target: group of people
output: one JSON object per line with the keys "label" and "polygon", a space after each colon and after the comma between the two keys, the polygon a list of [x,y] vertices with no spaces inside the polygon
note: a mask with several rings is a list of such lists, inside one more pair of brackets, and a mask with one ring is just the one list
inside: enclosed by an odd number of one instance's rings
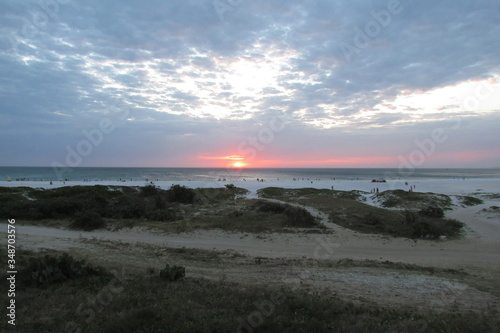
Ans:
{"label": "group of people", "polygon": [[[413,192],[415,188],[415,185],[411,185],[409,189],[409,192]],[[408,186],[408,182],[405,182],[405,185]]]}

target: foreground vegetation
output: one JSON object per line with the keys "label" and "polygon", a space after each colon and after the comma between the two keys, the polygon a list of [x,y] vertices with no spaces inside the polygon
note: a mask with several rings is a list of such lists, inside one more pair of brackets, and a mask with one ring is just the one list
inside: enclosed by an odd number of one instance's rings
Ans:
{"label": "foreground vegetation", "polygon": [[378,233],[401,237],[437,239],[441,236],[452,237],[458,237],[463,224],[458,221],[444,218],[444,210],[451,204],[451,200],[448,196],[400,191],[388,191],[374,195],[375,200],[380,200],[385,207],[398,207],[398,210],[381,208],[366,204],[362,202],[364,198],[360,191],[335,191],[324,189],[305,188],[301,189],[288,189],[271,187],[258,190],[259,197],[269,198],[292,202],[314,207],[328,214],[331,222],[358,231],[368,233]]}
{"label": "foreground vegetation", "polygon": [[320,231],[324,228],[304,209],[286,205],[268,203],[242,198],[248,191],[229,184],[222,188],[205,188],[193,189],[174,184],[169,190],[164,190],[152,185],[141,187],[111,186],[76,186],[51,189],[13,188],[0,188],[0,200],[3,204],[0,208],[0,215],[14,217],[18,220],[33,221],[37,224],[67,227],[88,231],[105,227],[114,228],[140,226],[148,226],[158,228],[168,232],[185,232],[197,229],[221,229],[229,231],[250,232],[290,232],[297,228],[312,228]]}
{"label": "foreground vegetation", "polygon": [[[157,274],[133,273],[125,267],[114,270],[97,266],[90,263],[85,266],[92,270],[93,274],[79,274],[63,279],[57,279],[45,284],[20,285],[16,294],[17,322],[16,328],[18,332],[188,332],[393,332],[494,332],[499,323],[495,313],[438,313],[427,310],[383,308],[372,304],[351,303],[331,294],[296,290],[278,286],[244,285],[223,281],[213,281],[191,278],[187,269],[180,279],[167,279]],[[24,251],[19,251],[19,262],[44,262],[44,256]],[[80,262],[80,260],[55,253],[51,258],[67,258],[57,260],[67,262]],[[0,327],[7,332],[7,324],[4,320]],[[6,293],[6,284],[2,283],[0,292]],[[3,249],[2,258],[7,258]]]}
{"label": "foreground vegetation", "polygon": [[379,201],[383,207],[401,209],[421,209],[430,206],[438,207],[445,210],[447,209],[451,209],[452,201],[450,197],[446,195],[432,193],[410,192],[402,190],[391,190],[375,194],[375,200]]}
{"label": "foreground vegetation", "polygon": [[[113,229],[125,227],[144,226],[157,228],[169,232],[187,232],[199,229],[220,229],[229,231],[259,233],[264,232],[293,232],[305,228],[315,232],[326,232],[326,228],[303,208],[284,203],[270,202],[266,199],[273,199],[310,206],[328,214],[330,221],[354,230],[367,233],[377,233],[400,237],[436,239],[440,237],[458,237],[463,224],[458,221],[444,218],[444,211],[450,207],[451,199],[444,195],[399,191],[388,191],[372,195],[372,199],[385,208],[364,204],[365,197],[361,191],[339,191],[309,188],[297,189],[265,188],[258,191],[259,196],[267,200],[245,199],[247,191],[230,184],[223,188],[204,188],[194,189],[176,185],[165,191],[153,185],[142,187],[112,186],[77,186],[52,189],[12,188],[0,188],[0,200],[4,203],[0,208],[0,215],[14,217],[19,220],[42,225],[74,228],[81,230],[92,230],[106,227]],[[463,197],[460,202],[471,205],[480,203],[479,199]]]}

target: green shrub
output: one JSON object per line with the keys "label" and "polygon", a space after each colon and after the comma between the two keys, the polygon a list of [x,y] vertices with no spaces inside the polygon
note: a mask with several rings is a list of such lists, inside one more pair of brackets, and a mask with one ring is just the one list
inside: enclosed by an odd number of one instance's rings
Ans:
{"label": "green shrub", "polygon": [[377,225],[381,224],[381,222],[379,218],[375,215],[374,216],[373,212],[370,212],[366,214],[364,218],[365,219],[365,223],[369,225]]}
{"label": "green shrub", "polygon": [[195,192],[193,189],[185,187],[186,186],[176,185],[172,185],[168,191],[167,192],[167,196],[170,202],[177,202],[185,204],[192,204],[194,201],[195,196]]}
{"label": "green shrub", "polygon": [[81,199],[68,197],[60,197],[58,198],[44,199],[40,199],[33,202],[36,209],[40,218],[65,218],[74,216],[75,214],[83,209],[83,203]]}
{"label": "green shrub", "polygon": [[113,316],[110,320],[105,331],[107,333],[141,332],[152,332],[154,331],[144,330],[144,328],[152,325],[152,323],[155,323],[161,320],[161,316],[155,312],[154,307],[147,307],[149,308],[137,309],[133,309],[128,311],[122,316]]}
{"label": "green shrub", "polygon": [[99,213],[91,210],[82,211],[74,215],[72,227],[79,229],[82,229],[86,231],[89,231],[105,227],[106,223],[102,218]]}
{"label": "green shrub", "polygon": [[460,231],[463,226],[463,223],[453,219],[422,218],[412,227],[413,231],[413,236],[417,238],[429,238],[433,239],[443,235],[451,237],[458,235]]}
{"label": "green shrub", "polygon": [[445,225],[446,227],[451,229],[457,232],[461,230],[460,229],[465,225],[463,223],[457,220],[453,219],[446,219],[445,221]]}
{"label": "green shrub", "polygon": [[287,206],[279,203],[272,202],[259,200],[253,206],[254,209],[261,212],[266,212],[273,213],[277,214],[282,213],[286,210]]}
{"label": "green shrub", "polygon": [[119,198],[116,202],[109,205],[109,211],[110,217],[114,218],[123,219],[142,218],[145,213],[145,204],[144,199],[136,196],[124,196]]}
{"label": "green shrub", "polygon": [[36,258],[31,258],[26,267],[21,269],[20,274],[22,283],[38,286],[51,284],[64,281],[68,279],[72,279],[80,277],[99,276],[109,276],[109,275],[104,268],[98,266],[96,267],[86,264],[85,260],[77,260],[65,253],[58,257],[46,255],[47,256]]}
{"label": "green shrub", "polygon": [[141,195],[146,196],[144,197],[155,196],[160,195],[161,191],[157,186],[150,184],[140,188]]}
{"label": "green shrub", "polygon": [[14,216],[17,218],[28,218],[28,212],[30,205],[31,207],[31,202],[21,193],[0,193],[0,216]]}
{"label": "green shrub", "polygon": [[158,209],[146,213],[145,216],[148,220],[157,221],[174,221],[178,219],[179,218],[175,210],[173,209]]}
{"label": "green shrub", "polygon": [[167,208],[167,204],[166,199],[162,196],[159,195],[154,197],[155,205],[155,209],[159,209],[160,210],[165,209]]}
{"label": "green shrub", "polygon": [[245,214],[241,211],[237,210],[234,210],[229,213],[228,214],[227,216],[231,218],[237,218],[242,216]]}
{"label": "green shrub", "polygon": [[83,210],[91,210],[95,211],[99,213],[99,215],[104,216],[108,213],[108,209],[109,201],[107,197],[103,194],[96,191],[83,199],[82,204]]}
{"label": "green shrub", "polygon": [[429,205],[442,207],[444,209],[451,207],[452,202],[451,198],[446,195],[432,193],[410,192],[402,190],[389,190],[375,195],[382,200],[382,206],[390,208],[424,208]]}
{"label": "green shrub", "polygon": [[216,203],[230,200],[233,201],[238,197],[247,194],[249,191],[245,189],[236,187],[232,184],[228,184],[225,188],[197,188],[194,190],[195,194],[194,202],[201,204]]}
{"label": "green shrub", "polygon": [[175,266],[171,266],[167,263],[165,267],[163,270],[160,270],[160,277],[170,281],[175,281],[177,280],[185,277],[185,267],[179,266],[173,265]]}
{"label": "green shrub", "polygon": [[413,236],[417,238],[421,238],[428,237],[435,238],[439,236],[435,234],[435,230],[433,230],[430,224],[426,222],[419,222],[413,225]]}
{"label": "green shrub", "polygon": [[284,211],[284,213],[287,219],[286,220],[287,225],[294,227],[309,227],[313,226],[317,223],[314,218],[308,211],[303,208],[299,207],[288,206]]}
{"label": "green shrub", "polygon": [[442,208],[433,206],[428,206],[420,211],[419,214],[424,216],[440,218],[444,217],[444,212]]}
{"label": "green shrub", "polygon": [[410,225],[414,225],[416,223],[417,217],[415,213],[411,211],[407,210],[405,210],[405,218],[406,224]]}
{"label": "green shrub", "polygon": [[466,206],[473,206],[483,204],[484,202],[483,200],[475,197],[467,196],[463,196],[458,198],[462,199],[461,200],[461,203]]}

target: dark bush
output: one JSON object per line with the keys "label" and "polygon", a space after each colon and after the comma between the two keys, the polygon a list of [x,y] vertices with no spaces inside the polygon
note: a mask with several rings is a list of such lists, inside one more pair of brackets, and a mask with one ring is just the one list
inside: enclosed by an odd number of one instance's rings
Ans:
{"label": "dark bush", "polygon": [[81,199],[68,197],[57,197],[59,198],[42,199],[32,202],[38,211],[40,218],[65,218],[74,216],[75,214],[83,209],[83,203]]}
{"label": "dark bush", "polygon": [[90,190],[93,190],[93,188],[89,186],[70,186],[66,187],[62,187],[51,189],[37,189],[31,192],[36,199],[47,199],[66,198],[70,198],[81,197],[83,192],[84,193]]}
{"label": "dark bush", "polygon": [[460,230],[464,225],[463,223],[457,220],[453,219],[446,219],[445,225],[446,227],[456,231],[456,232],[460,231]]}
{"label": "dark bush", "polygon": [[381,224],[381,222],[379,218],[371,212],[370,212],[366,214],[364,218],[366,224],[371,225],[377,225]]}
{"label": "dark bush", "polygon": [[120,219],[142,218],[145,213],[145,204],[144,199],[136,196],[122,196],[115,202],[109,205],[109,217]]}
{"label": "dark bush", "polygon": [[167,196],[170,202],[177,202],[185,204],[192,204],[194,201],[195,195],[195,191],[192,189],[179,185],[172,185],[168,191],[167,192]]}
{"label": "dark bush", "polygon": [[107,333],[141,332],[154,332],[151,330],[145,330],[146,327],[150,327],[159,321],[161,321],[161,316],[156,313],[153,307],[149,308],[138,309],[134,309],[127,312],[123,315],[117,316],[113,316],[110,320],[105,331]]}
{"label": "dark bush", "polygon": [[237,218],[243,216],[244,214],[243,212],[238,210],[233,210],[235,211],[231,211],[227,216],[231,218]]}
{"label": "dark bush", "polygon": [[156,196],[160,194],[161,192],[161,190],[156,186],[151,184],[143,187],[141,187],[140,191],[143,196],[147,197],[152,196]]}
{"label": "dark bush", "polygon": [[255,210],[262,212],[266,212],[278,214],[279,213],[283,213],[287,207],[287,206],[282,204],[273,202],[265,201],[257,201],[253,206]]}
{"label": "dark bush", "polygon": [[413,225],[413,236],[417,238],[422,238],[430,236],[433,238],[440,236],[435,234],[435,232],[429,223],[425,222],[419,222]]}
{"label": "dark bush", "polygon": [[158,209],[146,213],[145,217],[149,220],[154,221],[174,221],[178,219],[178,215],[174,209]]}
{"label": "dark bush", "polygon": [[82,212],[77,213],[73,218],[73,222],[72,226],[78,229],[82,229],[86,231],[89,231],[97,229],[102,228],[106,225],[105,221],[102,218],[99,213],[91,210],[87,210]]}
{"label": "dark bush", "polygon": [[20,193],[10,193],[6,194],[2,193],[0,195],[0,216],[14,216],[17,218],[29,218],[28,213],[29,207],[33,204],[29,200]]}
{"label": "dark bush", "polygon": [[439,207],[429,206],[420,211],[419,214],[424,216],[440,218],[444,217],[444,213],[443,209]]}
{"label": "dark bush", "polygon": [[154,197],[155,205],[155,209],[157,209],[161,210],[167,208],[167,204],[166,199],[162,196],[159,195]]}
{"label": "dark bush", "polygon": [[160,271],[160,277],[170,281],[175,281],[177,280],[185,277],[185,267],[179,266],[173,265],[175,266],[171,266],[167,263],[164,269]]}
{"label": "dark bush", "polygon": [[419,238],[437,238],[442,235],[449,236],[457,236],[464,224],[456,220],[450,219],[425,218],[421,218],[413,227],[413,236]]}
{"label": "dark bush", "polygon": [[316,222],[314,218],[308,211],[303,208],[299,207],[288,206],[283,213],[286,215],[286,221],[287,225],[294,227],[309,227],[314,226]]}
{"label": "dark bush", "polygon": [[415,213],[411,211],[407,210],[405,210],[405,218],[406,224],[410,225],[414,225],[416,223],[417,217]]}
{"label": "dark bush", "polygon": [[22,283],[26,283],[28,285],[33,285],[37,286],[42,285],[46,285],[80,277],[99,276],[110,276],[104,268],[98,266],[96,267],[86,264],[85,260],[77,260],[65,253],[58,257],[46,255],[45,257],[37,258],[31,258],[26,267],[21,269],[20,274]]}
{"label": "dark bush", "polygon": [[100,214],[98,215],[105,216],[109,213],[107,209],[109,204],[109,201],[107,197],[101,193],[96,192],[88,196],[84,199],[83,200],[82,207],[83,205],[83,210],[90,210],[95,211]]}
{"label": "dark bush", "polygon": [[484,202],[483,200],[475,197],[467,196],[462,196],[464,197],[460,197],[462,204],[468,206],[473,206],[483,204]]}

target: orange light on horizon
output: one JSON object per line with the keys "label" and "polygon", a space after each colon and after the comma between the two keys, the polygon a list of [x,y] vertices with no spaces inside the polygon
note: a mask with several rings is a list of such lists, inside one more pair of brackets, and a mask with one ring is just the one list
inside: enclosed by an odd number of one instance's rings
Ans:
{"label": "orange light on horizon", "polygon": [[236,162],[232,164],[232,167],[237,168],[242,168],[246,165],[244,163],[240,162]]}
{"label": "orange light on horizon", "polygon": [[244,157],[240,155],[230,155],[232,156],[227,156],[223,157],[224,159],[237,160],[244,160]]}
{"label": "orange light on horizon", "polygon": [[243,156],[239,155],[232,155],[230,156],[226,156],[223,158],[229,160],[234,161],[236,161],[230,164],[231,167],[239,169],[247,165],[243,162],[245,158]]}
{"label": "orange light on horizon", "polygon": [[217,165],[218,163],[213,165],[214,167],[218,167],[235,168],[239,169],[247,166],[248,163],[245,162],[245,156],[239,155],[214,156],[201,155],[203,156],[198,156],[198,159],[205,160],[215,160],[226,161],[225,165]]}
{"label": "orange light on horizon", "polygon": [[244,160],[245,158],[244,156],[238,155],[220,156],[209,156],[203,155],[197,157],[198,159],[209,160]]}

